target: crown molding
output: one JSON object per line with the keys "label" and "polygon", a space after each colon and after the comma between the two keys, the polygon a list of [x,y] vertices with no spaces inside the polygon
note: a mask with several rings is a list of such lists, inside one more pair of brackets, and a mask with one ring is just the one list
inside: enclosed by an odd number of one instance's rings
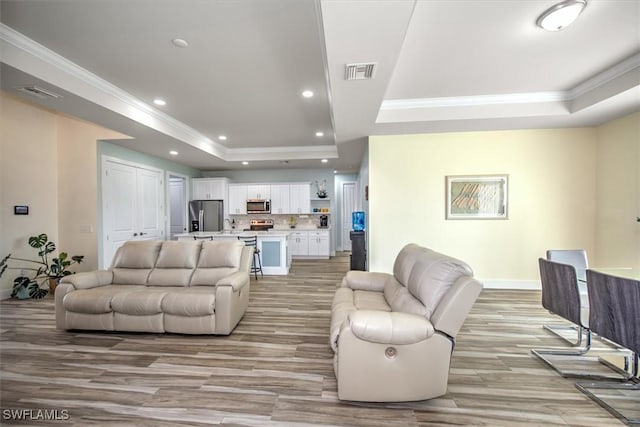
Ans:
{"label": "crown molding", "polygon": [[[278,160],[284,157],[291,159],[330,158],[338,158],[337,146],[303,146],[252,148],[229,148],[211,139],[189,126],[146,103],[125,91],[2,23],[0,23],[0,38],[8,49],[0,49],[2,53],[0,60],[24,72],[35,76],[70,93],[88,100],[107,109],[212,155],[226,161],[251,160]],[[52,67],[67,78],[51,79],[52,75],[47,75],[46,69]],[[45,63],[48,67],[37,66]]]}
{"label": "crown molding", "polygon": [[[163,112],[156,109],[125,91],[40,44],[4,24],[0,23],[0,39],[13,46],[22,52],[35,57],[69,76],[74,79],[83,83],[96,91],[99,98],[107,97],[119,103],[126,111],[126,116],[133,120],[176,138],[195,147],[201,148],[206,147],[206,151],[217,156],[224,155],[225,147],[208,138],[194,129]],[[79,96],[86,97],[75,93],[72,88],[68,88],[61,85],[60,87]],[[115,110],[100,103],[100,105],[113,111]],[[157,123],[161,123],[165,126],[153,126]],[[122,114],[122,110],[117,112]]]}
{"label": "crown molding", "polygon": [[574,87],[568,91],[569,99],[573,100],[597,89],[613,81],[622,77],[628,73],[640,68],[640,52],[639,52],[624,60],[602,72],[595,75],[588,79],[584,82]]}
{"label": "crown molding", "polygon": [[485,95],[451,97],[429,98],[409,99],[387,100],[383,101],[380,110],[392,110],[415,109],[434,108],[457,107],[471,107],[487,105],[498,105],[559,102],[563,102],[568,100],[568,93],[563,91],[552,91],[548,92],[540,92],[507,94]]}

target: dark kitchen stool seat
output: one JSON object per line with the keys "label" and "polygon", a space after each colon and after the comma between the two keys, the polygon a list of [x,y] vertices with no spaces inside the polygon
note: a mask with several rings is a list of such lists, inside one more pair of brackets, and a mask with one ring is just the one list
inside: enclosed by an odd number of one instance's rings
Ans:
{"label": "dark kitchen stool seat", "polygon": [[261,265],[260,252],[257,246],[257,236],[238,236],[238,240],[244,241],[245,245],[254,247],[254,251],[251,269],[251,273],[255,275],[256,280],[258,279],[257,274],[258,270],[262,277],[263,275],[262,267]]}
{"label": "dark kitchen stool seat", "polygon": [[207,236],[203,237],[193,236],[194,240],[213,240],[213,236]]}

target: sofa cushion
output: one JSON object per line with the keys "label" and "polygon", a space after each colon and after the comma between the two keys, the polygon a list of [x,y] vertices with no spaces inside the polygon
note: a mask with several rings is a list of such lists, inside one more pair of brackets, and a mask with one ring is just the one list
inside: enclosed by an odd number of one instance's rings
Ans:
{"label": "sofa cushion", "polygon": [[190,285],[193,286],[215,286],[218,281],[223,278],[235,273],[238,269],[229,267],[219,267],[217,268],[199,268],[195,270],[193,276],[192,274]]}
{"label": "sofa cushion", "polygon": [[66,311],[81,313],[98,314],[112,312],[112,308],[111,303],[114,296],[140,290],[144,290],[145,286],[135,285],[107,285],[89,289],[82,289],[71,292],[64,296],[63,302],[63,306]]}
{"label": "sofa cushion", "polygon": [[150,241],[129,241],[124,243],[116,252],[112,265],[114,283],[125,284],[143,285],[147,283],[148,277],[156,262],[162,241],[148,240]]}
{"label": "sofa cushion", "polygon": [[215,288],[207,288],[201,287],[199,288],[191,288],[178,290],[167,293],[163,298],[161,307],[163,312],[167,314],[182,316],[203,316],[215,314]]}
{"label": "sofa cushion", "polygon": [[456,281],[463,276],[473,276],[472,269],[465,263],[456,259],[422,247],[424,253],[413,263],[408,280],[405,284],[410,293],[416,298],[422,302],[426,310],[425,316],[429,319],[442,298]]}
{"label": "sofa cushion", "polygon": [[127,241],[117,250],[113,260],[112,267],[117,268],[150,269],[154,267],[163,241],[153,240],[147,240],[143,241]]}
{"label": "sofa cushion", "polygon": [[384,293],[385,299],[391,308],[392,311],[397,312],[402,312],[420,315],[421,316],[426,316],[427,312],[425,306],[416,298],[410,293],[408,289],[394,279],[386,281],[384,288]]}
{"label": "sofa cushion", "polygon": [[198,262],[200,252],[202,245],[202,241],[190,240],[192,241],[166,241],[162,244],[155,267],[158,268],[177,268],[194,269]]}
{"label": "sofa cushion", "polygon": [[236,240],[230,240],[226,241],[202,241],[202,248],[197,266],[199,268],[214,268],[225,267],[238,269],[240,264],[241,256],[244,243]]}
{"label": "sofa cushion", "polygon": [[386,301],[382,292],[355,290],[353,293],[353,305],[359,310],[370,310],[391,311],[390,307]]}
{"label": "sofa cushion", "polygon": [[169,291],[181,289],[182,288],[157,287],[155,288],[146,286],[145,288],[115,295],[112,300],[111,305],[114,312],[137,316],[146,315],[154,315],[162,312],[161,306],[162,300]]}

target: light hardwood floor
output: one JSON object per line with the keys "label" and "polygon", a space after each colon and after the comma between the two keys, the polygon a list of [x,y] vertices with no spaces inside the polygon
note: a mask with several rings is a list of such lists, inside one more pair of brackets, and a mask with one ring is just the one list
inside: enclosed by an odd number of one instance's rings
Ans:
{"label": "light hardwood floor", "polygon": [[[444,397],[428,401],[396,404],[369,404],[338,401],[328,338],[330,307],[333,294],[348,268],[348,254],[340,254],[328,261],[294,261],[290,276],[264,277],[252,283],[249,309],[234,332],[229,337],[120,333],[64,332],[55,329],[53,300],[26,301],[6,300],[0,302],[0,327],[1,409],[30,408],[67,410],[69,421],[52,423],[78,426],[97,425],[173,426],[222,424],[232,426],[420,426],[451,425],[506,426],[607,426],[623,424],[574,388],[575,380],[564,379],[529,353],[531,348],[562,344],[540,326],[554,319],[540,305],[540,292],[484,290],[459,334],[452,362],[448,392]],[[48,425],[44,422],[34,422],[30,425]],[[5,418],[0,424],[11,425]]]}

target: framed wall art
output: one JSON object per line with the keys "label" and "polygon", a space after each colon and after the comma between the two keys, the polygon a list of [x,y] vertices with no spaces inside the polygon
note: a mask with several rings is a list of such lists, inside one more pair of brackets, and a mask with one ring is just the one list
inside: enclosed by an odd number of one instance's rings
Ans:
{"label": "framed wall art", "polygon": [[446,219],[508,219],[508,175],[471,175],[469,176],[446,176]]}

